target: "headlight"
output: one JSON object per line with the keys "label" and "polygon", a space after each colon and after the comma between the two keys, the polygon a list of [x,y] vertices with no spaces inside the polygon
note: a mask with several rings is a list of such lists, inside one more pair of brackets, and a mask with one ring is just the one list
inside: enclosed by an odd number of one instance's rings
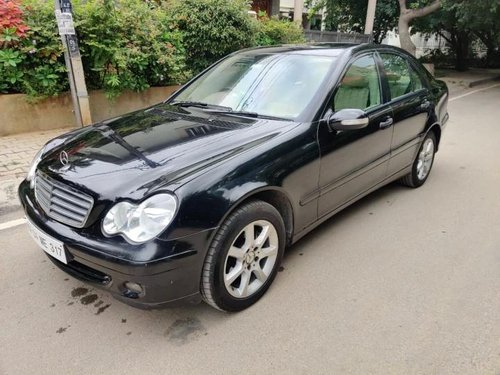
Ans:
{"label": "headlight", "polygon": [[28,171],[27,175],[26,180],[30,182],[30,187],[34,189],[34,179],[37,167],[40,161],[45,150],[45,147],[44,147],[38,151],[33,160]]}
{"label": "headlight", "polygon": [[176,211],[177,205],[177,199],[171,194],[162,193],[154,195],[137,205],[127,202],[121,202],[116,204],[109,210],[104,219],[102,225],[103,232],[108,235],[121,234],[131,241],[137,243],[143,243],[153,238],[162,232],[172,221]]}

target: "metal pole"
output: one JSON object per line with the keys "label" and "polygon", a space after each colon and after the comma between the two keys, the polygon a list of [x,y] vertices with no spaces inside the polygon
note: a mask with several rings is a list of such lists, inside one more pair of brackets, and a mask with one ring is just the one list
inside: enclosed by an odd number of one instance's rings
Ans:
{"label": "metal pole", "polygon": [[377,0],[368,0],[368,5],[365,25],[364,34],[371,35],[373,31],[375,14],[377,2]]}
{"label": "metal pole", "polygon": [[[68,73],[68,77],[70,88],[71,95],[73,106],[73,111],[75,115],[76,121],[78,127],[82,127],[83,125],[81,114],[80,110],[74,81],[73,76],[73,72],[70,59],[68,53],[68,47],[66,37],[64,34],[60,34],[61,39],[64,49],[64,53],[65,63]],[[60,3],[59,0],[55,0],[55,6],[56,14],[61,11]]]}
{"label": "metal pole", "polygon": [[92,123],[88,95],[85,82],[82,63],[72,17],[71,4],[70,0],[55,0],[55,13],[58,25],[59,32],[63,44],[64,50],[65,61],[68,72],[68,78],[70,85],[71,94],[76,121],[77,125],[81,127]]}

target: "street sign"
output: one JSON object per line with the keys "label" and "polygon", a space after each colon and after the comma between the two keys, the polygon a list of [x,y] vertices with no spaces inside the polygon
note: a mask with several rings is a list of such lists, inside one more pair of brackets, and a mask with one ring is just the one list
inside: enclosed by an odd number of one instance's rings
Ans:
{"label": "street sign", "polygon": [[66,39],[67,39],[68,50],[71,58],[80,58],[80,54],[76,35],[67,35]]}
{"label": "street sign", "polygon": [[55,11],[56,19],[60,35],[75,35],[75,30],[72,15],[73,14],[64,12],[57,10]]}
{"label": "street sign", "polygon": [[69,0],[61,0],[59,1],[61,12],[66,13],[72,13],[72,8],[71,1]]}

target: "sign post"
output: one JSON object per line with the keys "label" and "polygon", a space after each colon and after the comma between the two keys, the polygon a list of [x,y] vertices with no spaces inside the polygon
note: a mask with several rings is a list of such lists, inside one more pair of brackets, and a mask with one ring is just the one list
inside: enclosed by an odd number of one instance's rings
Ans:
{"label": "sign post", "polygon": [[70,0],[55,0],[55,14],[61,39],[63,44],[66,67],[67,67],[72,99],[77,125],[81,127],[92,123],[88,94],[86,87],[83,68],[73,21],[71,4]]}
{"label": "sign post", "polygon": [[376,10],[377,0],[368,0],[368,4],[366,18],[364,34],[371,35],[373,31],[375,15]]}

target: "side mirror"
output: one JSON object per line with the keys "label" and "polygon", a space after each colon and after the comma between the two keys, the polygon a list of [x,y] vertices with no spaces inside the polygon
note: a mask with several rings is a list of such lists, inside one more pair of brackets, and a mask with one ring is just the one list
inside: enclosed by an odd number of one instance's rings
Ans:
{"label": "side mirror", "polygon": [[369,123],[369,119],[367,115],[363,110],[357,109],[343,109],[330,115],[327,120],[327,124],[331,130],[352,130],[365,128]]}

